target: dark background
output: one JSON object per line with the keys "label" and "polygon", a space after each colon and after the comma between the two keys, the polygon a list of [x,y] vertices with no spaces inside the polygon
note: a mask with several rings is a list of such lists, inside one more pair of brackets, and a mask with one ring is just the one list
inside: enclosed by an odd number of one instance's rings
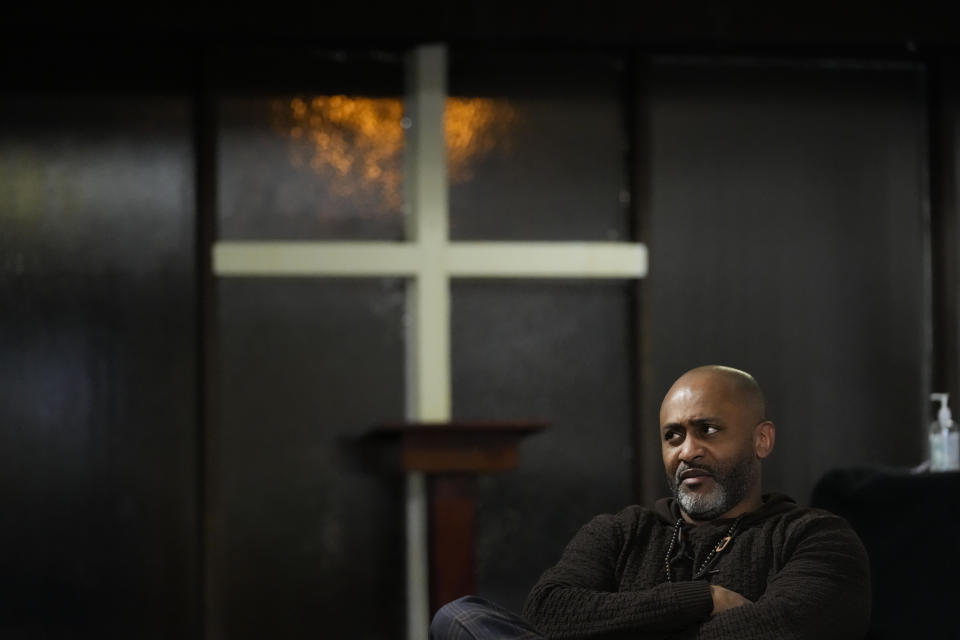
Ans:
{"label": "dark background", "polygon": [[[447,42],[451,52],[451,90],[495,91],[560,112],[558,127],[576,128],[578,113],[598,113],[585,96],[602,96],[616,126],[591,128],[583,141],[609,140],[586,165],[571,156],[557,207],[583,197],[569,212],[511,215],[505,199],[488,205],[505,214],[477,225],[469,210],[490,193],[452,187],[451,209],[463,238],[504,228],[504,238],[634,238],[650,247],[650,274],[640,285],[466,281],[453,287],[454,415],[461,418],[546,417],[553,428],[525,445],[522,469],[482,482],[478,557],[480,593],[518,609],[525,591],[588,515],[660,496],[664,487],[654,426],[661,396],[674,378],[691,366],[719,361],[752,371],[767,391],[779,446],[766,468],[766,485],[807,503],[815,482],[829,469],[859,466],[905,469],[923,461],[929,391],[945,390],[958,399],[956,100],[958,29],[943,7],[887,3],[862,10],[833,3],[780,6],[560,2],[546,7],[494,2],[451,5],[98,5],[18,5],[4,10],[0,107],[0,481],[0,628],[6,637],[399,637],[403,636],[402,482],[356,455],[353,442],[373,423],[403,415],[403,282],[213,280],[209,248],[224,232],[223,97],[292,90],[402,92],[402,54],[417,43]],[[363,72],[310,76],[311,52],[387,52]],[[553,189],[533,157],[522,181],[489,171],[526,201],[550,200]],[[598,181],[627,198],[591,204]],[[599,178],[570,182],[591,167]],[[614,157],[598,155],[620,140]]]}

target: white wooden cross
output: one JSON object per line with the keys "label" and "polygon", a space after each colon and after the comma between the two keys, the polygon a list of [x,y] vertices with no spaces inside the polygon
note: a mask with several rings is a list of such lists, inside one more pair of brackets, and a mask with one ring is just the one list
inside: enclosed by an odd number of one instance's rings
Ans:
{"label": "white wooden cross", "polygon": [[[647,247],[638,243],[592,242],[450,242],[448,236],[447,178],[443,122],[446,96],[446,51],[442,45],[418,47],[409,55],[406,114],[412,124],[407,132],[406,185],[408,242],[253,242],[241,241],[217,242],[214,247],[213,268],[216,276],[408,277],[406,358],[407,420],[419,422],[445,422],[450,419],[451,391],[450,358],[450,279],[458,277],[485,278],[578,278],[634,279],[647,275]],[[412,472],[407,478],[406,500],[407,640],[427,639],[429,624],[426,503],[424,475]]]}

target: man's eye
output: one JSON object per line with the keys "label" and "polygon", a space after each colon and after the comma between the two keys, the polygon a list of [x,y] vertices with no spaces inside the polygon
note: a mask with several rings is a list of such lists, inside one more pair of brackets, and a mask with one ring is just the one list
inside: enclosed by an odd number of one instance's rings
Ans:
{"label": "man's eye", "polygon": [[681,438],[681,434],[676,431],[669,431],[664,434],[664,440],[667,442],[673,442],[678,440]]}
{"label": "man's eye", "polygon": [[701,429],[704,435],[711,435],[719,431],[717,427],[713,425],[705,424],[707,425],[702,425]]}

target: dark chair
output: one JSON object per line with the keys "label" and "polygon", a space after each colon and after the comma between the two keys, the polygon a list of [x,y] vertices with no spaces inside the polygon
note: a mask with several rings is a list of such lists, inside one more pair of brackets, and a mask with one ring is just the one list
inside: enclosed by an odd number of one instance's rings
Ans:
{"label": "dark chair", "polygon": [[870,557],[873,595],[872,621],[868,639],[879,640],[911,638],[960,637],[960,616],[954,607],[960,607],[960,473],[917,473],[895,470],[857,468],[830,471],[818,481],[811,497],[811,505],[829,510],[845,518],[860,536]]}

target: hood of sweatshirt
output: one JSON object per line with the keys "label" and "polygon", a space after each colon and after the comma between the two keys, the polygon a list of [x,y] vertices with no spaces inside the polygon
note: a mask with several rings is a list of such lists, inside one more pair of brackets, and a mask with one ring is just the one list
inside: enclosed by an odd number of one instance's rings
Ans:
{"label": "hood of sweatshirt", "polygon": [[[763,495],[763,505],[758,509],[745,515],[743,521],[744,525],[752,524],[763,520],[769,517],[788,511],[797,507],[795,501],[786,495],[775,493]],[[657,500],[653,510],[661,520],[668,524],[673,524],[682,516],[679,505],[673,496]],[[718,519],[710,522],[715,523],[729,522],[733,519]]]}

